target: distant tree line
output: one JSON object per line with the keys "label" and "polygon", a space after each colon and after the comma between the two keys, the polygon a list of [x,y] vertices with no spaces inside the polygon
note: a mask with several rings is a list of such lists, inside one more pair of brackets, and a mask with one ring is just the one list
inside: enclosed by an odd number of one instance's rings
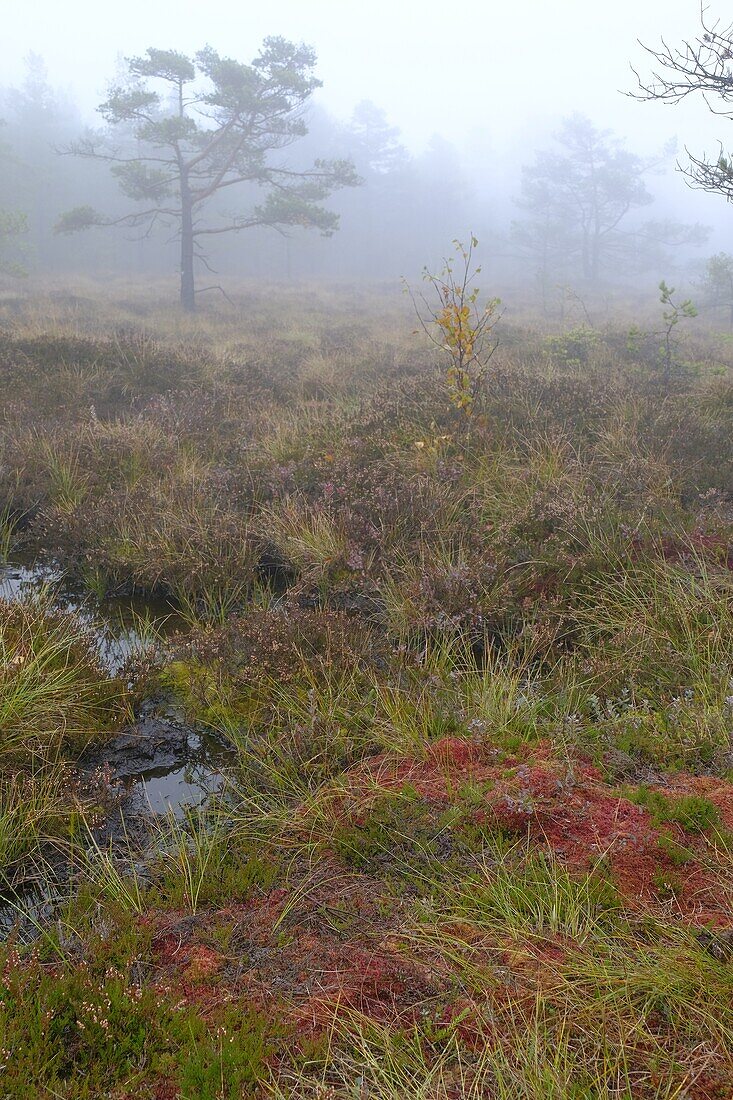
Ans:
{"label": "distant tree line", "polygon": [[195,304],[195,275],[211,272],[207,282],[219,285],[225,277],[391,279],[442,255],[447,242],[471,228],[509,276],[539,286],[546,301],[558,287],[600,288],[646,276],[657,281],[681,255],[687,258],[706,241],[706,228],[649,216],[655,200],[651,181],[673,161],[674,149],[639,157],[623,141],[579,114],[565,119],[525,164],[513,190],[514,218],[494,216],[490,159],[483,179],[469,183],[459,152],[437,135],[422,154],[411,154],[381,108],[364,100],[348,122],[336,121],[310,99],[317,85],[313,50],[270,38],[250,63],[234,61],[206,48],[193,57],[154,48],[122,65],[99,112],[99,126],[85,129],[78,107],[50,86],[41,59],[30,54],[23,84],[0,92],[0,271],[99,272],[134,275],[181,274],[181,299],[186,309]]}

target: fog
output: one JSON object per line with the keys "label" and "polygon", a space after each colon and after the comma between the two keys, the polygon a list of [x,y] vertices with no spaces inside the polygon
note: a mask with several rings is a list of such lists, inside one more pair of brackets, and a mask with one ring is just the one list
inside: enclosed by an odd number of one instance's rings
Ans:
{"label": "fog", "polygon": [[[130,209],[107,165],[63,154],[88,129],[106,127],[94,108],[107,97],[110,82],[125,77],[125,58],[143,55],[149,46],[194,55],[207,44],[223,56],[249,63],[268,35],[309,44],[316,50],[319,87],[307,102],[308,134],[289,148],[286,163],[297,170],[319,157],[352,158],[361,186],[335,189],[323,204],[340,215],[339,228],[330,236],[288,225],[217,238],[206,254],[222,279],[244,276],[394,280],[414,276],[448,249],[453,238],[476,233],[496,288],[562,283],[584,288],[591,276],[558,247],[538,265],[536,244],[538,205],[528,208],[532,171],[559,151],[555,136],[570,117],[612,134],[608,140],[653,167],[642,173],[645,196],[624,215],[623,234],[599,260],[591,280],[596,288],[622,285],[654,288],[662,276],[694,283],[707,256],[733,249],[733,223],[725,200],[690,189],[674,163],[688,145],[696,153],[715,154],[727,123],[694,97],[677,106],[629,98],[636,85],[631,65],[646,73],[651,65],[638,40],[656,46],[662,35],[673,44],[696,34],[700,12],[697,0],[589,4],[586,0],[525,0],[517,6],[468,2],[454,9],[430,0],[373,1],[368,5],[283,1],[274,7],[213,0],[204,5],[182,0],[100,5],[89,0],[34,0],[24,5],[3,2],[0,208],[26,218],[24,233],[5,233],[5,278],[46,273],[165,275],[178,271],[177,242],[158,225],[142,239],[129,225],[60,236],[54,230],[68,209],[93,206],[110,219],[122,217]],[[654,248],[636,246],[651,236],[642,225],[676,222],[675,232],[653,233]],[[241,205],[251,205],[253,187],[243,184]],[[216,198],[206,216],[224,210]],[[632,262],[627,244],[636,232]],[[227,211],[237,206],[227,194]]]}
{"label": "fog", "polygon": [[119,6],[86,0],[33,0],[25,5],[5,0],[0,55],[5,83],[16,84],[23,79],[23,59],[30,49],[44,57],[52,84],[68,90],[88,118],[105,92],[118,57],[142,53],[150,45],[192,53],[206,43],[239,59],[248,60],[266,35],[279,35],[313,44],[318,52],[318,73],[324,85],[314,99],[339,118],[347,119],[356,104],[368,98],[386,110],[391,123],[399,127],[410,150],[421,151],[435,132],[466,149],[482,134],[508,148],[559,116],[581,109],[601,125],[617,129],[633,143],[645,143],[677,133],[718,138],[718,128],[697,105],[674,111],[651,107],[643,110],[618,93],[633,87],[628,64],[642,60],[637,38],[655,43],[662,33],[673,42],[694,30],[699,6],[695,0],[620,2],[610,5],[567,0],[553,6],[544,0],[525,0],[519,5],[470,2],[453,11],[435,0],[374,0],[369,4],[284,0],[275,6],[213,0],[205,5],[187,0],[132,0]]}

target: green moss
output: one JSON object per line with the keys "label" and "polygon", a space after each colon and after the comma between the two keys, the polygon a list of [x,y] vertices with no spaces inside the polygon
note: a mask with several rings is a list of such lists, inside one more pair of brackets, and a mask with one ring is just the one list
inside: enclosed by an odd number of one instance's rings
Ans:
{"label": "green moss", "polygon": [[680,844],[668,833],[663,833],[658,838],[657,843],[660,850],[671,861],[674,866],[683,866],[687,863],[694,857],[694,853],[687,848]]}
{"label": "green moss", "polygon": [[382,792],[348,823],[336,826],[330,843],[332,849],[347,866],[361,870],[398,863],[410,864],[432,862],[437,856],[440,825],[413,787],[405,784],[399,791]]}
{"label": "green moss", "polygon": [[720,812],[715,804],[705,796],[687,795],[676,797],[669,797],[658,790],[643,785],[634,791],[630,791],[627,795],[631,801],[643,806],[649,811],[652,822],[655,826],[673,823],[678,824],[687,832],[700,833],[720,826],[721,822]]}

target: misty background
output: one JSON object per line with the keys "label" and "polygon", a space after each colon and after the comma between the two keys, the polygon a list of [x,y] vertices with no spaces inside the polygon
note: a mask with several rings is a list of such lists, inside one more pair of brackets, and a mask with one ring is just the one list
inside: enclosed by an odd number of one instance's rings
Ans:
{"label": "misty background", "polygon": [[[628,98],[636,86],[631,64],[646,73],[650,63],[637,39],[656,47],[661,35],[674,44],[696,32],[699,14],[698,0],[619,2],[612,6],[567,0],[558,5],[532,0],[513,5],[466,3],[457,12],[435,2],[373,0],[370,5],[283,1],[276,5],[247,5],[219,0],[204,5],[166,0],[101,6],[88,0],[4,4],[0,48],[0,210],[25,218],[23,232],[14,235],[4,281],[29,275],[168,276],[178,270],[178,244],[163,228],[145,238],[129,229],[97,229],[71,236],[53,232],[62,213],[87,203],[113,217],[130,209],[108,167],[62,152],[87,131],[105,129],[95,109],[124,70],[124,60],[153,46],[192,54],[208,44],[225,55],[248,63],[269,34],[311,44],[318,54],[317,76],[324,82],[307,109],[308,135],[287,151],[296,170],[317,157],[350,157],[363,183],[333,195],[326,205],[340,214],[340,228],[329,238],[307,230],[256,229],[216,240],[209,260],[220,278],[379,280],[413,279],[450,250],[451,240],[475,233],[492,290],[537,295],[547,312],[562,286],[604,294],[622,286],[654,290],[661,277],[696,286],[709,255],[733,249],[733,220],[723,199],[691,190],[674,164],[686,147],[711,154],[728,138],[725,122],[694,100],[675,107]],[[581,166],[589,146],[613,168],[602,248],[593,260],[580,243],[579,221],[566,192],[568,158]],[[237,207],[228,194],[214,199],[213,210]]]}

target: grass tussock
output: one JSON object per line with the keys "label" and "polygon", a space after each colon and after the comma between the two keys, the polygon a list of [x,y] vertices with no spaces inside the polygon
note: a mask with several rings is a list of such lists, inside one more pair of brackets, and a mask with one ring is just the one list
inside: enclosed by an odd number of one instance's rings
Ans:
{"label": "grass tussock", "polygon": [[51,756],[65,744],[82,744],[101,732],[113,728],[126,714],[125,690],[121,683],[110,678],[101,663],[90,636],[85,634],[73,616],[57,611],[42,597],[22,602],[0,604],[0,760],[21,756],[40,750]]}

